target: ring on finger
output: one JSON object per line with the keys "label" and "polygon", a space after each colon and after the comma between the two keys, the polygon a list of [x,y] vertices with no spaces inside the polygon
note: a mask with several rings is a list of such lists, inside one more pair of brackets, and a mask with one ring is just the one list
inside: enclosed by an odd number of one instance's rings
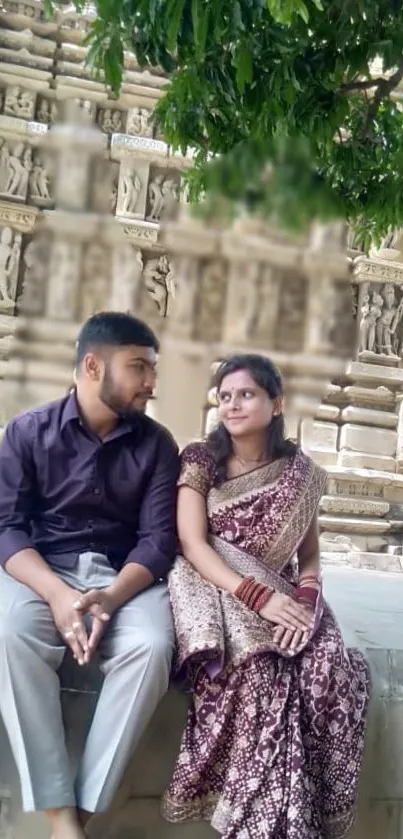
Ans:
{"label": "ring on finger", "polygon": [[81,623],[79,621],[75,621],[72,625],[72,629],[75,631],[80,629],[81,627]]}

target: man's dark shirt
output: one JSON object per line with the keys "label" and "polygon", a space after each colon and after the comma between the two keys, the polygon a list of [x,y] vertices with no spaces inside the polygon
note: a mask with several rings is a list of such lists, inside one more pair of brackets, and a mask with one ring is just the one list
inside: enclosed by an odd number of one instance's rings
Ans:
{"label": "man's dark shirt", "polygon": [[4,566],[9,558],[23,549],[34,548],[54,567],[73,568],[79,552],[94,551],[106,554],[112,566],[117,570],[130,561],[148,568],[156,580],[165,575],[171,566],[176,550],[175,508],[176,504],[176,485],[179,468],[178,449],[168,431],[148,417],[140,415],[133,423],[121,422],[107,438],[101,440],[84,425],[80,418],[75,392],[58,401],[29,411],[15,418],[8,424],[0,450],[0,565]]}

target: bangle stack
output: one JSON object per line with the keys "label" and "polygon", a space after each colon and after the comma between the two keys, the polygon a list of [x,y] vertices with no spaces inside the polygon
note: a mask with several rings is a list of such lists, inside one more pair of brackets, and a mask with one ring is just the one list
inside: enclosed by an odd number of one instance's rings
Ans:
{"label": "bangle stack", "polygon": [[311,575],[307,575],[301,579],[295,593],[295,599],[302,604],[314,609],[316,605],[317,600],[320,589],[320,582],[317,576]]}
{"label": "bangle stack", "polygon": [[273,594],[275,590],[258,582],[252,577],[245,577],[239,585],[234,593],[236,597],[254,612],[259,613],[267,603]]}

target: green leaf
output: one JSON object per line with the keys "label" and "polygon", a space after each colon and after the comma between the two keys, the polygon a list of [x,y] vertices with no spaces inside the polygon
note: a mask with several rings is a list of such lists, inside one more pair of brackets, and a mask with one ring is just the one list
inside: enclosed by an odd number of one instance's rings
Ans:
{"label": "green leaf", "polygon": [[194,34],[196,61],[201,61],[205,51],[209,20],[209,5],[203,2],[203,0],[192,0],[191,7],[192,22]]}
{"label": "green leaf", "polygon": [[167,30],[167,46],[169,51],[174,52],[176,47],[179,32],[181,24],[181,20],[185,4],[185,0],[171,0],[173,1],[167,4],[168,9],[167,16],[168,29]]}
{"label": "green leaf", "polygon": [[236,71],[236,81],[239,92],[243,94],[245,89],[245,85],[251,83],[253,78],[253,63],[251,50],[249,44],[244,42],[239,49],[235,59]]}

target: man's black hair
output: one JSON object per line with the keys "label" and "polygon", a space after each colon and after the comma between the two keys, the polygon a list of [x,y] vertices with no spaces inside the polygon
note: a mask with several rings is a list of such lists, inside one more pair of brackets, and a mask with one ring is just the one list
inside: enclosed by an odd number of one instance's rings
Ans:
{"label": "man's black hair", "polygon": [[88,319],[81,329],[76,346],[76,365],[79,366],[87,352],[104,347],[110,347],[119,348],[131,345],[149,348],[159,351],[159,342],[155,335],[146,323],[128,313],[107,311],[95,314]]}

